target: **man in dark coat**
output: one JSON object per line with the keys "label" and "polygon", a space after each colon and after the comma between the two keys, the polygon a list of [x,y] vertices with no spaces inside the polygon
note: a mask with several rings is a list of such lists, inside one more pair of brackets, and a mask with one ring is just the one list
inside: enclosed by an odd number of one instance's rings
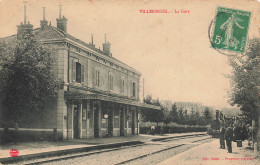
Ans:
{"label": "man in dark coat", "polygon": [[223,124],[220,129],[220,133],[219,131],[220,137],[219,135],[220,139],[220,147],[221,149],[225,149],[225,143],[224,138],[225,140],[225,134],[226,130]]}
{"label": "man in dark coat", "polygon": [[232,124],[230,124],[228,128],[226,130],[225,135],[226,143],[228,150],[229,153],[232,153],[232,146],[233,132]]}
{"label": "man in dark coat", "polygon": [[238,139],[239,135],[239,130],[238,125],[233,124],[233,141],[236,142],[236,140],[239,140],[239,137]]}

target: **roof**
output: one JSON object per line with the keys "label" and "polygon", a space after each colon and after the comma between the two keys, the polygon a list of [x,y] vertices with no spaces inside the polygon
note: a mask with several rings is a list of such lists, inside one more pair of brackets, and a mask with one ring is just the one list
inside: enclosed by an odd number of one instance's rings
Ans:
{"label": "roof", "polygon": [[[39,28],[33,29],[32,33],[40,40],[54,40],[52,39],[60,40],[69,39],[77,43],[86,47],[91,50],[104,56],[107,58],[112,59],[110,60],[115,61],[128,68],[140,75],[141,75],[141,73],[135,69],[131,67],[117,59],[113,57],[108,55],[103,51],[92,46],[93,45],[88,44],[85,42],[55,27],[50,25],[48,25],[43,28],[44,29]],[[0,40],[3,40],[4,42],[11,43],[16,40],[16,36],[17,36],[16,34],[14,35],[2,38],[0,38]]]}
{"label": "roof", "polygon": [[73,93],[66,93],[65,97],[67,98],[65,99],[72,100],[78,99],[76,100],[85,100],[83,99],[90,100],[100,100],[105,101],[114,102],[122,104],[131,105],[147,109],[161,110],[159,106],[157,106],[149,104],[141,103],[137,101],[129,99],[121,98],[114,96],[105,95],[97,94],[91,94]]}
{"label": "roof", "polygon": [[[140,107],[148,109],[161,110],[160,106],[157,106],[149,104],[141,103],[138,99],[131,97],[114,93],[112,93],[98,89],[92,88],[85,86],[81,87],[76,85],[70,84],[69,86],[69,90],[65,92],[65,98],[69,100],[86,100],[99,100],[119,103],[122,104],[131,105]],[[77,91],[80,90],[81,90],[81,92]]]}
{"label": "roof", "polygon": [[0,38],[0,41],[7,43],[11,43],[15,41],[16,40],[16,36],[18,35],[11,35],[13,36],[3,37],[5,38]]}

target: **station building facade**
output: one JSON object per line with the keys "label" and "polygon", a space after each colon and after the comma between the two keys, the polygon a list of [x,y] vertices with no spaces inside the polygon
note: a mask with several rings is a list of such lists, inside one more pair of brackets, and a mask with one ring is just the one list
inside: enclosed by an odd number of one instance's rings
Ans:
{"label": "station building facade", "polygon": [[[64,85],[58,92],[57,98],[51,101],[47,107],[47,114],[40,120],[35,120],[32,118],[25,118],[18,121],[18,126],[20,131],[36,133],[40,135],[53,132],[53,129],[57,130],[57,133],[60,139],[67,139],[88,138],[112,136],[121,136],[134,135],[139,133],[139,122],[138,117],[140,111],[148,109],[160,110],[159,106],[144,104],[139,101],[139,84],[141,73],[133,68],[127,65],[113,57],[110,51],[110,43],[105,41],[103,45],[103,50],[96,48],[93,42],[93,35],[91,42],[88,44],[72,36],[67,33],[67,18],[60,16],[57,20],[57,28],[48,24],[44,17],[41,21],[41,27],[34,29],[32,24],[25,22],[17,26],[17,34],[9,37],[1,38],[6,42],[12,42],[17,36],[25,31],[30,31],[46,46],[50,47],[55,58],[54,74],[60,79],[64,80]],[[0,97],[0,114],[5,110]],[[8,116],[1,115],[0,121],[9,120]]]}

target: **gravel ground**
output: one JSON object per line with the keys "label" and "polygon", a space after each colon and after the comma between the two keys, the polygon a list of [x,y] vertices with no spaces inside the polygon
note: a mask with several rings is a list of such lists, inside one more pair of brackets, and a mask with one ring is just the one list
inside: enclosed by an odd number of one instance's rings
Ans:
{"label": "gravel ground", "polygon": [[[141,165],[139,164],[146,165],[153,165],[157,164],[162,161],[172,157],[180,153],[188,150],[194,147],[200,145],[198,144],[186,144],[188,145],[181,146],[177,148],[175,148],[158,153],[151,156],[146,157],[141,159],[136,160],[132,162],[127,163],[127,164],[132,165]],[[211,139],[203,141],[203,143],[208,142],[213,140],[214,139]]]}
{"label": "gravel ground", "polygon": [[101,165],[111,164],[115,164],[146,154],[161,150],[170,147],[176,146],[180,144],[186,144],[186,145],[161,152],[156,154],[150,155],[144,158],[135,160],[135,161],[127,163],[128,164],[151,164],[149,165],[155,164],[179,153],[187,150],[201,143],[205,142],[205,140],[203,141],[196,142],[192,144],[193,141],[204,139],[208,137],[209,136],[205,136],[201,137],[190,137],[186,139],[175,139],[170,141],[164,142],[151,142],[146,145],[135,147],[131,147],[118,150],[91,155],[74,158],[54,162],[46,163],[49,164],[55,165],[62,164],[66,165],[69,164],[91,164],[96,165],[103,164]]}
{"label": "gravel ground", "polygon": [[49,164],[100,164],[104,165],[105,164],[114,164],[119,163],[122,161],[130,159],[137,157],[146,153],[151,153],[165,148],[165,145],[154,145],[148,144],[150,145],[147,145],[136,147],[127,148],[125,149],[108,152],[92,155],[75,158],[61,161],[48,163]]}

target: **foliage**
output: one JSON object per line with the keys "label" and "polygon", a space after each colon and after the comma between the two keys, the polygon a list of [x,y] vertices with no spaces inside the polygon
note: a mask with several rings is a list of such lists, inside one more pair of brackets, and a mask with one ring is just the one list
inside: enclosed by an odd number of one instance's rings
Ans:
{"label": "foliage", "polygon": [[182,124],[184,120],[184,115],[183,110],[181,107],[178,111],[179,120]]}
{"label": "foliage", "polygon": [[170,113],[166,108],[162,107],[163,117],[163,121],[167,126],[171,121],[171,117]]}
{"label": "foliage", "polygon": [[210,124],[213,118],[213,116],[210,112],[209,107],[206,107],[203,113],[204,115],[205,120],[206,124]]}
{"label": "foliage", "polygon": [[169,101],[160,101],[159,99],[153,100],[151,95],[147,95],[144,101],[144,102],[148,104],[151,104],[156,105],[161,107],[161,111],[151,110],[147,109],[143,111],[141,111],[142,121],[145,122],[156,122],[158,127],[160,122],[163,122],[166,126],[170,125],[169,126],[173,123],[175,123],[183,125],[206,125],[210,124],[213,118],[213,116],[210,111],[210,110],[207,106],[204,113],[205,114],[201,116],[199,112],[192,109],[190,113],[185,109],[184,111],[182,107],[178,108],[177,108],[176,104],[169,103]]}
{"label": "foliage", "polygon": [[[154,110],[150,109],[146,109],[142,111],[141,112],[142,120],[145,121],[147,121],[156,122],[158,126],[158,123],[163,121],[163,111],[161,110]],[[154,100],[153,101],[152,96],[148,95],[144,100],[144,103],[149,104],[155,105],[157,106],[161,106],[161,104],[159,100],[159,99]]]}
{"label": "foliage", "polygon": [[230,98],[230,105],[237,105],[242,111],[244,115],[251,119],[257,119],[259,107],[260,105],[259,101],[260,73],[259,65],[260,59],[260,39],[253,39],[249,41],[247,51],[243,54],[228,58],[231,66],[232,66],[232,74],[228,76],[231,80],[232,87],[229,94]]}
{"label": "foliage", "polygon": [[[160,127],[162,128],[162,133],[176,133],[193,132],[204,132],[209,128],[206,126],[193,125],[195,126],[178,125],[174,124],[176,125],[169,124],[171,125],[165,126],[161,125]],[[149,125],[153,125],[155,124],[152,124],[148,125],[140,125],[140,133],[143,134],[147,134],[151,133],[151,126]]]}
{"label": "foliage", "polygon": [[20,116],[26,115],[30,114],[32,118],[38,118],[42,115],[44,115],[44,109],[48,101],[56,96],[58,88],[61,82],[53,76],[53,70],[54,58],[51,54],[51,50],[45,47],[42,43],[37,40],[33,34],[29,33],[24,33],[17,39],[12,43],[5,44],[3,43],[0,44],[0,60],[2,67],[0,71],[1,88],[4,96],[3,101],[4,105],[6,106],[8,111],[4,111],[5,115],[10,116],[13,120],[19,121]]}
{"label": "foliage", "polygon": [[175,103],[174,103],[171,108],[171,110],[169,114],[170,116],[171,121],[175,122],[179,122],[179,117],[177,116],[179,116],[177,111],[177,107]]}

